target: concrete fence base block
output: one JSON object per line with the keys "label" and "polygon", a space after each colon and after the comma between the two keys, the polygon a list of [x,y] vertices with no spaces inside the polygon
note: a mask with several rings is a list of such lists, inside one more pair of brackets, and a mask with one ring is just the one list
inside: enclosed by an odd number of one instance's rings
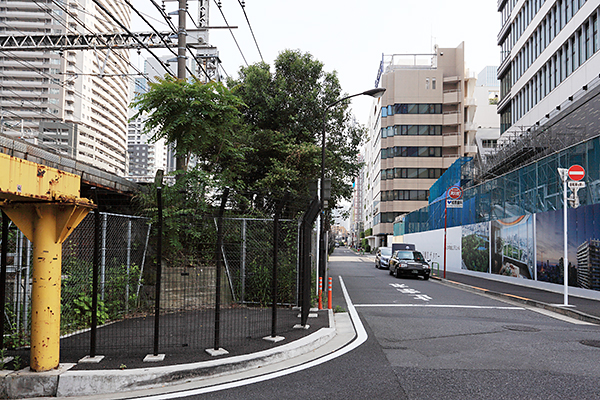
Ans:
{"label": "concrete fence base block", "polygon": [[219,356],[228,354],[230,353],[226,350],[222,348],[217,349],[211,348],[205,350],[208,354],[214,357],[215,356]]}
{"label": "concrete fence base block", "polygon": [[86,356],[84,357],[79,360],[78,359],[78,363],[99,363],[103,360],[105,356],[100,355],[92,357],[88,356]]}
{"label": "concrete fence base block", "polygon": [[269,341],[275,343],[285,340],[285,337],[281,336],[265,336],[267,337],[263,337],[263,340]]}
{"label": "concrete fence base block", "polygon": [[155,355],[153,354],[149,354],[144,357],[143,362],[159,362],[164,361],[165,357],[165,354],[159,354]]}

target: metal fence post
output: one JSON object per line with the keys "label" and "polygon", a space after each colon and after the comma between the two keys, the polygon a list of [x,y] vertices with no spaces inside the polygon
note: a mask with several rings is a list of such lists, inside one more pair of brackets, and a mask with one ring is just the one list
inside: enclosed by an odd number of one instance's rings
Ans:
{"label": "metal fence post", "polygon": [[217,242],[215,255],[216,261],[216,290],[215,313],[215,321],[214,338],[213,355],[221,354],[226,351],[220,348],[220,312],[221,290],[221,273],[223,236],[222,227],[224,209],[226,204],[229,192],[229,188],[225,188],[222,196],[221,203],[218,214],[217,227]]}
{"label": "metal fence post", "polygon": [[29,315],[28,311],[29,309],[28,304],[28,300],[30,297],[30,289],[29,282],[31,263],[32,251],[31,242],[26,238],[26,266],[24,284],[23,312],[23,319],[22,326],[25,331],[28,327],[27,323],[29,320]]}
{"label": "metal fence post", "polygon": [[272,277],[271,289],[272,303],[272,322],[271,337],[276,338],[277,314],[277,301],[278,279],[278,263],[279,231],[279,221],[282,210],[287,197],[287,192],[283,199],[279,203],[275,212],[273,224],[273,254]]}
{"label": "metal fence post", "polygon": [[1,245],[0,268],[0,308],[2,311],[2,315],[0,315],[0,349],[4,349],[4,325],[5,303],[5,287],[7,264],[8,240],[8,227],[9,229],[8,221],[9,219],[6,214],[2,211],[2,241]]}
{"label": "metal fence post", "polygon": [[94,211],[94,238],[93,261],[92,292],[92,309],[90,337],[90,357],[95,357],[96,353],[97,325],[98,297],[98,284],[99,262],[100,216],[98,203],[97,188],[93,187],[93,192],[94,202],[96,203],[96,207]]}
{"label": "metal fence post", "polygon": [[158,221],[157,255],[156,289],[155,294],[155,308],[154,331],[154,345],[153,352],[154,356],[158,356],[160,316],[160,302],[161,286],[162,264],[162,241],[163,219],[162,189],[163,188],[158,186],[157,191]]}
{"label": "metal fence post", "polygon": [[246,271],[246,253],[247,247],[246,249],[247,244],[246,233],[247,221],[245,217],[242,221],[242,243],[241,266],[241,304],[245,303],[245,293]]}
{"label": "metal fence post", "polygon": [[101,298],[104,302],[105,298],[105,290],[106,268],[106,251],[107,229],[107,215],[108,214],[104,213],[102,223],[102,242],[101,257],[102,255],[101,264]]}
{"label": "metal fence post", "polygon": [[127,239],[126,262],[126,272],[127,278],[125,298],[125,305],[126,313],[129,314],[129,308],[130,276],[131,254],[131,250],[132,228],[132,219],[129,217],[128,222]]}
{"label": "metal fence post", "polygon": [[17,238],[15,259],[13,263],[17,267],[15,279],[14,292],[14,307],[16,315],[15,316],[16,325],[15,326],[17,332],[19,332],[21,327],[20,325],[21,311],[21,291],[20,289],[22,277],[23,261],[22,252],[23,254],[23,234],[19,229],[17,232]]}
{"label": "metal fence post", "polygon": [[310,256],[311,248],[311,239],[312,225],[319,211],[320,204],[318,198],[314,198],[304,216],[301,229],[302,245],[301,265],[302,271],[302,295],[301,318],[301,325],[306,328],[310,308],[311,276]]}

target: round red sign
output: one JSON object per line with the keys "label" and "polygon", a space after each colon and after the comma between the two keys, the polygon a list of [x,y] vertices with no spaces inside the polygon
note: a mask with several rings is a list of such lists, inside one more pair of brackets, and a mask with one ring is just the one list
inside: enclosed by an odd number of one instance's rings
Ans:
{"label": "round red sign", "polygon": [[583,167],[579,165],[574,165],[569,168],[568,173],[569,178],[573,180],[578,181],[582,180],[585,176],[585,171]]}
{"label": "round red sign", "polygon": [[460,187],[454,186],[448,189],[448,197],[455,200],[460,199],[462,196],[462,190]]}

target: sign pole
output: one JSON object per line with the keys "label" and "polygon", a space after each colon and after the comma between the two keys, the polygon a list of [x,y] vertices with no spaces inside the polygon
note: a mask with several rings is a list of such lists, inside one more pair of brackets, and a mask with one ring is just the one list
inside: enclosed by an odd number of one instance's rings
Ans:
{"label": "sign pole", "polygon": [[564,239],[564,256],[563,260],[564,274],[564,306],[568,306],[568,240],[567,217],[567,210],[568,206],[567,199],[567,175],[563,173],[563,211]]}
{"label": "sign pole", "polygon": [[447,231],[447,202],[448,204],[447,198],[444,199],[445,209],[445,217],[444,236],[444,269],[443,278],[446,279],[446,260],[447,242],[447,237],[446,239]]}
{"label": "sign pole", "polygon": [[564,292],[564,306],[568,306],[568,282],[569,278],[568,267],[568,226],[567,213],[568,209],[567,192],[567,182],[569,178],[573,181],[568,182],[573,191],[573,206],[577,207],[579,203],[577,195],[578,188],[585,187],[585,182],[582,181],[585,176],[585,169],[579,165],[572,165],[568,170],[563,168],[558,168],[559,174],[563,182],[563,210],[564,254],[563,258]]}

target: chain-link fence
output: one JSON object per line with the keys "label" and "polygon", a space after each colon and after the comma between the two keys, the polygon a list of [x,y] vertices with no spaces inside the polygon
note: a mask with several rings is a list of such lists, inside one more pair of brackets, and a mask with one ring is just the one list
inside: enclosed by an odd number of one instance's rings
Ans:
{"label": "chain-link fence", "polygon": [[[224,218],[222,224],[222,246],[217,247],[217,220],[214,216],[178,215],[165,218],[161,269],[157,268],[157,226],[148,219],[133,216],[101,213],[96,225],[94,213],[90,213],[64,242],[62,254],[61,315],[61,362],[73,362],[90,353],[109,355],[149,354],[156,343],[160,352],[182,352],[208,349],[218,343],[224,347],[231,346],[243,347],[274,332],[278,334],[290,331],[299,322],[297,310],[292,309],[298,302],[298,222],[291,220],[280,220],[278,224],[278,241],[274,244],[274,220],[250,218]],[[5,347],[10,349],[28,345],[30,332],[32,244],[11,223],[6,284],[5,331]],[[97,328],[92,328],[94,244],[97,239]],[[273,264],[277,264],[277,311],[272,308]],[[160,303],[156,302],[156,283],[160,283]],[[277,261],[273,259],[273,249],[277,248]],[[221,271],[219,287],[217,275]]]}

